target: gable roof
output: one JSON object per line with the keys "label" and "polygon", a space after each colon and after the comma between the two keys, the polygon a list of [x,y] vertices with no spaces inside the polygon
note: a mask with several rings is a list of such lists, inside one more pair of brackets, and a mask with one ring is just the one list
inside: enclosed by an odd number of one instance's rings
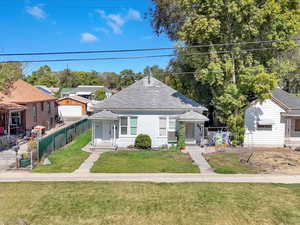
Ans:
{"label": "gable roof", "polygon": [[191,99],[181,94],[177,91],[168,86],[160,81],[152,77],[150,79],[150,83],[148,83],[148,79],[149,78],[145,77],[119,92],[109,98],[102,101],[95,105],[95,110],[101,110],[105,109],[110,110],[131,110],[135,109],[148,110],[186,110],[190,109],[207,110],[206,108],[202,106],[198,103]]}
{"label": "gable roof", "polygon": [[300,110],[300,98],[281,89],[277,88],[271,91],[272,95],[272,99],[283,107],[287,110]]}
{"label": "gable roof", "polygon": [[86,104],[90,102],[90,100],[86,98],[79,96],[70,96],[62,98],[61,98],[56,101],[60,101],[64,99],[69,99],[67,98],[72,99],[76,101],[81,102]]}
{"label": "gable roof", "polygon": [[47,94],[30,84],[20,79],[15,82],[9,92],[6,96],[9,98],[10,102],[18,103],[22,104],[23,103],[37,102],[55,100],[57,99],[54,96]]}

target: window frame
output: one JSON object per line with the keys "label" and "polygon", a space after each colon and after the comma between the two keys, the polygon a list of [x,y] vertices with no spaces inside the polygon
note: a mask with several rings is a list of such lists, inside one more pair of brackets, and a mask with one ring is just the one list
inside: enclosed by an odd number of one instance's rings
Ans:
{"label": "window frame", "polygon": [[[138,117],[136,116],[130,116],[129,119],[129,127],[130,133],[128,133],[132,136],[136,136],[138,132]],[[131,121],[133,120],[130,120],[134,118],[136,118],[136,126],[135,127],[133,126],[132,125]],[[135,128],[136,130],[135,134],[132,134],[132,128]]]}
{"label": "window frame", "polygon": [[[157,136],[162,137],[167,137],[168,133],[168,118],[165,116],[160,116],[159,119],[159,135]],[[165,127],[162,127],[161,124],[161,119],[165,120]],[[164,135],[161,135],[161,129],[165,129],[165,131]]]}
{"label": "window frame", "polygon": [[[21,116],[21,112],[19,111],[15,111],[17,112],[12,112],[11,115],[11,120],[10,125],[17,126],[21,126],[22,125]],[[16,118],[17,118],[18,122],[19,123],[13,123],[13,119]],[[17,114],[18,115],[13,115],[13,114]]]}
{"label": "window frame", "polygon": [[269,124],[271,125],[261,125],[257,124],[257,130],[266,131],[272,131],[273,129],[273,125]]}
{"label": "window frame", "polygon": [[[128,116],[121,116],[120,119],[120,136],[127,136],[128,134]],[[126,126],[122,125],[122,118],[126,118]],[[122,134],[122,128],[123,128],[126,127],[126,134]]]}
{"label": "window frame", "polygon": [[51,111],[51,102],[47,102],[48,104],[48,112],[50,115]]}
{"label": "window frame", "polygon": [[34,123],[37,123],[37,106],[35,103],[32,108],[32,119]]}
{"label": "window frame", "polygon": [[41,104],[41,111],[44,111],[44,102],[39,103]]}
{"label": "window frame", "polygon": [[[296,132],[300,132],[300,119],[295,119],[295,124],[294,131]],[[299,123],[298,126],[299,126],[297,129],[297,122]]]}

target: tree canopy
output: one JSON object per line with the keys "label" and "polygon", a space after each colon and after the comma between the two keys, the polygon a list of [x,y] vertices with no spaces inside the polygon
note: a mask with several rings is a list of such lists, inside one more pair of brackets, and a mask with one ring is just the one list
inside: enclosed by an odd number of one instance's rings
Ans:
{"label": "tree canopy", "polygon": [[25,66],[21,63],[18,63],[13,62],[9,63],[0,63],[0,91],[2,91],[7,90],[10,85],[15,81],[21,78],[22,78],[23,72],[23,66]]}
{"label": "tree canopy", "polygon": [[[288,61],[277,57],[292,50],[289,48],[296,45],[295,41],[287,40],[299,32],[300,12],[300,5],[294,0],[284,0],[280,1],[268,0],[229,0],[225,1],[215,0],[153,0],[154,6],[152,10],[152,24],[157,34],[166,33],[170,39],[178,41],[185,46],[207,45],[207,46],[178,49],[178,57],[171,62],[170,69],[174,72],[194,72],[193,75],[181,75],[171,78],[177,86],[182,86],[188,93],[199,101],[202,96],[198,91],[206,91],[207,99],[202,102],[210,102],[208,106],[211,110],[211,117],[216,121],[228,125],[233,135],[234,143],[240,143],[243,139],[243,111],[252,99],[264,100],[270,96],[270,90],[276,87],[281,77],[277,68]],[[229,44],[241,42],[257,42],[250,44]],[[270,42],[258,43],[267,40],[280,40],[280,42]]]}

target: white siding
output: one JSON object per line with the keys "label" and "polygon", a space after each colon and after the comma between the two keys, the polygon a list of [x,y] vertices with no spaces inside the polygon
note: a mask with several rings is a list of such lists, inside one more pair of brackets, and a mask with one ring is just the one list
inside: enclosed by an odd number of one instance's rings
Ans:
{"label": "white siding", "polygon": [[[244,145],[250,147],[257,147],[261,146],[270,147],[283,147],[285,139],[285,125],[283,121],[281,121],[281,113],[285,111],[273,101],[269,99],[262,102],[257,102],[248,107],[245,113],[245,134]],[[257,121],[266,119],[275,121],[272,127],[272,130],[257,130]]]}
{"label": "white siding", "polygon": [[[120,116],[136,116],[138,117],[137,122],[137,135],[121,135],[119,132],[119,138],[118,136],[117,143],[118,147],[127,147],[130,145],[134,145],[135,139],[139,134],[146,134],[150,136],[152,141],[152,147],[159,147],[163,145],[167,145],[168,143],[168,137],[166,136],[163,137],[159,136],[159,118],[162,117],[168,117],[173,115],[175,114],[161,112],[151,113],[135,112],[133,113],[119,113]],[[130,126],[130,123],[127,125]],[[168,125],[168,121],[167,119],[167,123]]]}

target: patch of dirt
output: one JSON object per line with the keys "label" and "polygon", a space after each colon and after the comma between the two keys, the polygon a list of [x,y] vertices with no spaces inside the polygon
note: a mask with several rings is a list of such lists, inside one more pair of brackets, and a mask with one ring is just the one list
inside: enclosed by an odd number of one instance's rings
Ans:
{"label": "patch of dirt", "polygon": [[300,174],[300,152],[295,151],[290,149],[283,148],[271,149],[267,149],[263,148],[261,149],[244,149],[240,151],[240,161],[245,164],[247,164],[256,169],[260,173],[273,173],[294,174]]}

